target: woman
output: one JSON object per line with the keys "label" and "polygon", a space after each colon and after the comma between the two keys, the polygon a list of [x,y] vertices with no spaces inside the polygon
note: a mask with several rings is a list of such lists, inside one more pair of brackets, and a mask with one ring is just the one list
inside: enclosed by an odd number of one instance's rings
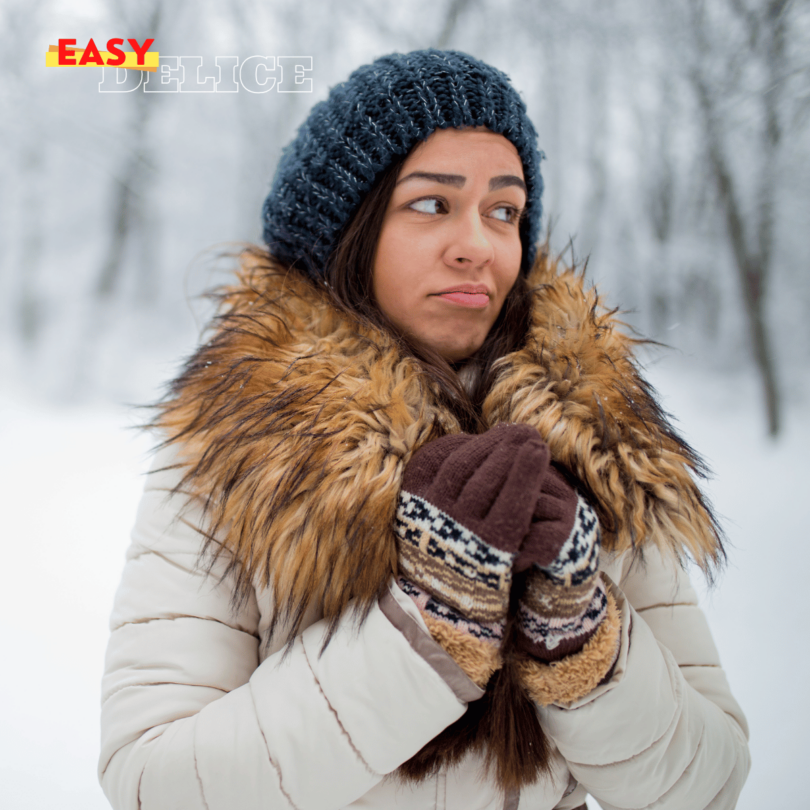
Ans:
{"label": "woman", "polygon": [[604,807],[732,808],[749,769],[746,720],[731,695],[693,589],[678,562],[689,555],[708,570],[724,556],[716,526],[693,480],[700,461],[668,426],[631,358],[632,343],[577,276],[536,251],[542,187],[535,132],[506,76],[463,53],[424,51],[386,57],[360,69],[316,106],[281,160],[264,212],[266,249],[249,249],[210,336],[175,382],[156,419],[164,439],[141,505],[113,615],[104,686],[100,779],[114,808],[346,807],[579,808],[590,791]]}

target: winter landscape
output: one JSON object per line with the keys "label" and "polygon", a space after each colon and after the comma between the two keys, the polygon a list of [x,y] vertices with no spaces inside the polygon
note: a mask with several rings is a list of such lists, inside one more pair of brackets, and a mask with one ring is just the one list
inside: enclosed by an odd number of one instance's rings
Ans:
{"label": "winter landscape", "polygon": [[[136,427],[146,414],[133,405],[153,402],[195,344],[211,308],[199,293],[229,278],[227,254],[239,240],[259,240],[259,209],[280,152],[312,104],[355,67],[382,53],[436,45],[468,51],[504,69],[523,93],[545,153],[544,221],[553,250],[582,261],[609,305],[625,308],[628,327],[667,346],[642,349],[641,361],[678,429],[709,463],[714,475],[705,485],[728,537],[728,565],[711,588],[693,571],[732,688],[750,722],[753,765],[739,808],[808,806],[804,777],[810,656],[802,610],[810,553],[802,520],[810,445],[810,101],[807,55],[810,51],[809,0],[686,0],[680,5],[642,0],[456,0],[352,4],[233,1],[214,8],[187,3],[0,0],[0,29],[11,34],[0,54],[0,473],[4,586],[0,591],[0,690],[4,697],[0,739],[0,808],[90,810],[109,807],[97,783],[99,692],[109,615],[148,461],[152,439]],[[301,54],[313,57],[312,94],[190,93],[100,92],[102,68],[45,68],[44,53],[60,39],[122,36],[153,37],[162,56],[198,53],[211,76],[217,55]]]}
{"label": "winter landscape", "polygon": [[[0,684],[6,703],[0,746],[0,799],[3,807],[25,810],[92,810],[108,806],[96,782],[99,689],[108,618],[148,460],[149,437],[131,430],[134,414],[121,408],[98,405],[54,407],[18,390],[5,393],[0,404],[3,456],[1,489],[4,494],[6,583],[2,591],[0,630],[5,655]],[[730,540],[728,566],[713,590],[703,589],[703,602],[733,689],[751,725],[752,771],[738,806],[743,810],[782,805],[800,807],[807,794],[802,777],[808,707],[802,684],[810,667],[810,657],[799,617],[810,553],[802,537],[801,508],[807,483],[806,459],[810,446],[810,427],[799,404],[787,409],[785,434],[775,442],[764,437],[755,386],[742,375],[720,376],[692,371],[683,362],[659,363],[650,374],[688,439],[705,454],[716,475],[707,487]],[[692,572],[695,583],[702,583],[700,572]]]}

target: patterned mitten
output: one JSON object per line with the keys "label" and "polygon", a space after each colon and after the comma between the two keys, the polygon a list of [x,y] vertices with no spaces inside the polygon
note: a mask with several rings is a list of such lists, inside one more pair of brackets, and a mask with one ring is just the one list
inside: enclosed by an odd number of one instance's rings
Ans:
{"label": "patterned mitten", "polygon": [[405,470],[395,520],[400,565],[400,588],[415,601],[434,639],[447,651],[474,682],[483,687],[501,664],[499,652],[508,611],[513,563],[532,521],[544,473],[548,468],[548,450],[535,429],[526,426],[500,425],[481,435],[449,435],[423,446],[413,457]]}
{"label": "patterned mitten", "polygon": [[516,645],[532,658],[523,668],[528,680],[526,685],[535,700],[543,705],[553,702],[570,702],[588,693],[605,678],[615,662],[618,652],[620,622],[615,602],[606,589],[598,569],[600,540],[598,519],[590,504],[569,485],[558,471],[550,467],[544,479],[529,532],[515,563],[516,572],[529,569],[518,605]]}

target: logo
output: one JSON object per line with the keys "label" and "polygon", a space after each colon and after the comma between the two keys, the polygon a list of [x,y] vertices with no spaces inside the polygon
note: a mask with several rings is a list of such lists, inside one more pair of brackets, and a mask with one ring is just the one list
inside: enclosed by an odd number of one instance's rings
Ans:
{"label": "logo", "polygon": [[76,47],[76,39],[59,39],[57,46],[50,45],[46,57],[46,66],[54,67],[79,66],[96,66],[102,68],[102,78],[98,85],[99,92],[132,92],[139,89],[151,93],[235,93],[241,90],[255,94],[264,94],[274,90],[279,93],[313,93],[313,88],[313,60],[313,56],[281,56],[253,55],[243,59],[237,56],[215,56],[212,61],[202,56],[169,56],[148,50],[154,43],[154,39],[146,39],[142,44],[131,38],[127,40],[133,51],[124,51],[121,47],[125,41],[120,37],[107,40],[105,51],[100,51],[91,37],[85,48]]}
{"label": "logo", "polygon": [[53,67],[76,66],[86,66],[117,67],[155,72],[159,64],[159,52],[148,52],[155,39],[147,39],[140,45],[136,39],[130,38],[126,40],[134,50],[127,52],[118,47],[124,44],[123,38],[110,38],[106,44],[107,51],[99,51],[92,37],[85,48],[75,48],[76,39],[60,39],[57,46],[50,46],[46,55],[46,66]]}

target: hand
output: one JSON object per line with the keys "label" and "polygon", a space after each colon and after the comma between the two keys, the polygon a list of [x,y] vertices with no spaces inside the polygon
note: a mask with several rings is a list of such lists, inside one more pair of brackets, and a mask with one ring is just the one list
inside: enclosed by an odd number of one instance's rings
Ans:
{"label": "hand", "polygon": [[[500,425],[481,435],[450,435],[434,441],[417,451],[405,470],[395,521],[402,587],[420,608],[432,634],[458,660],[464,656],[448,648],[450,638],[458,640],[458,633],[490,646],[496,654],[501,642],[508,608],[514,560],[532,524],[544,476],[548,469],[549,451],[536,430],[528,426]],[[494,669],[483,668],[472,680],[486,682]],[[490,666],[497,667],[490,655]]]}
{"label": "hand", "polygon": [[598,570],[600,535],[597,517],[589,503],[571,487],[557,470],[550,467],[543,481],[530,528],[515,562],[515,571],[530,570],[519,602],[517,622],[519,647],[541,661],[553,661],[579,651],[597,630],[607,614],[607,596]]}
{"label": "hand", "polygon": [[542,484],[549,467],[549,450],[536,430],[526,425],[500,424],[481,435],[456,434],[443,437],[424,446],[415,454],[406,468],[401,489],[429,503],[489,545],[512,554],[518,551],[535,517]]}

